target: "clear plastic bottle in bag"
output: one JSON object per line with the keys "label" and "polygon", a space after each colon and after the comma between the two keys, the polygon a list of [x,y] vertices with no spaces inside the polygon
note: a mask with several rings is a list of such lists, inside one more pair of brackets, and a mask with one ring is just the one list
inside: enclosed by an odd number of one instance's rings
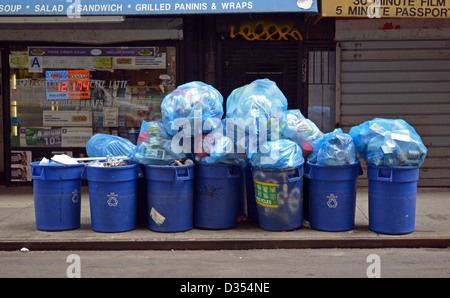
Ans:
{"label": "clear plastic bottle in bag", "polygon": [[313,150],[312,143],[319,138],[323,137],[323,134],[315,124],[315,123],[308,119],[303,116],[299,109],[296,109],[285,111],[283,118],[283,126],[282,137],[290,139],[298,144],[302,149],[303,154],[306,158]]}

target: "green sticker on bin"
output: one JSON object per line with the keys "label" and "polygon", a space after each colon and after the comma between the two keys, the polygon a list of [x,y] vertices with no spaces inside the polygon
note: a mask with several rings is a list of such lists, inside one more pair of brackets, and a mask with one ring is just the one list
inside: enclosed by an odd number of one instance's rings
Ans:
{"label": "green sticker on bin", "polygon": [[266,207],[277,208],[278,208],[277,195],[277,184],[273,183],[266,183],[254,180],[255,191],[255,195],[257,203]]}

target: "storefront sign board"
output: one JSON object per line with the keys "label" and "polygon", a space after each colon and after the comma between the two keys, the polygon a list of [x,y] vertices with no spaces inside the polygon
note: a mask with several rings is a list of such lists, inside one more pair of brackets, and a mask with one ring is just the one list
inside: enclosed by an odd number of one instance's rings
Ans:
{"label": "storefront sign board", "polygon": [[31,15],[44,16],[66,16],[70,18],[77,18],[85,16],[110,15],[120,16],[135,15],[166,15],[240,13],[265,13],[288,12],[304,12],[317,13],[318,9],[317,0],[245,0],[234,1],[226,0],[194,0],[190,1],[180,0],[154,0],[150,1],[124,0],[119,1],[115,0],[47,0],[43,1],[29,0],[3,0],[0,4],[0,15],[17,16]]}
{"label": "storefront sign board", "polygon": [[445,18],[450,18],[450,0],[323,0],[321,15],[324,17],[341,17],[364,18],[426,18],[430,19]]}
{"label": "storefront sign board", "polygon": [[[156,47],[61,47],[28,47],[28,55],[29,59],[28,68],[28,72],[43,72],[43,69],[76,68],[90,70],[132,69],[166,69],[166,53],[160,53]],[[22,61],[16,57],[15,61]]]}

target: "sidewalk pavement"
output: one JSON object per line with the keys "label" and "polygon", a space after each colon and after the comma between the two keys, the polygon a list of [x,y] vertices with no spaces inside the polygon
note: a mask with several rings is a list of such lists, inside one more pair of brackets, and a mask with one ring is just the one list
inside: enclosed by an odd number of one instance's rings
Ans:
{"label": "sidewalk pavement", "polygon": [[268,231],[259,227],[257,223],[246,222],[237,224],[236,228],[225,230],[207,230],[194,228],[188,231],[175,233],[163,233],[151,231],[146,224],[139,224],[134,230],[118,233],[102,233],[93,231],[91,225],[88,190],[86,186],[82,187],[81,227],[75,230],[51,232],[37,230],[35,224],[33,187],[10,187],[0,186],[0,250],[19,250],[24,247],[30,250],[216,250],[249,249],[306,248],[378,248],[395,247],[410,248],[423,247],[446,248],[450,247],[450,188],[418,188],[415,229],[412,233],[401,235],[389,235],[379,234],[369,230],[368,209],[368,192],[367,187],[358,188],[355,221],[355,229],[343,232],[325,232],[311,229],[306,220],[302,227],[293,231],[281,232]]}

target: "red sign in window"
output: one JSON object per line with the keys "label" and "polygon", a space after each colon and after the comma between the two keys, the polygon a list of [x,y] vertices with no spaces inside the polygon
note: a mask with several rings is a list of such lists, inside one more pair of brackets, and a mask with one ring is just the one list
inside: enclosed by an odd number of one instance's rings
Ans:
{"label": "red sign in window", "polygon": [[[67,85],[60,84],[62,89],[67,89],[69,99],[90,99],[90,72],[87,70],[68,70],[68,78]],[[61,90],[62,92],[66,91]],[[66,82],[61,82],[64,83]]]}

